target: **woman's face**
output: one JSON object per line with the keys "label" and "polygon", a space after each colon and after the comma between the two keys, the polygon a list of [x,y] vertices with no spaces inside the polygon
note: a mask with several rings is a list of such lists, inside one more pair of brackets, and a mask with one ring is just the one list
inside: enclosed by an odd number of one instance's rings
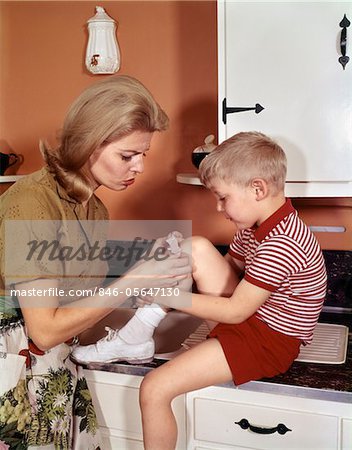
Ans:
{"label": "woman's face", "polygon": [[101,185],[116,191],[128,189],[126,188],[134,183],[136,176],[144,171],[144,164],[143,159],[150,148],[150,144],[153,134],[152,132],[138,131],[134,132],[100,148],[93,152],[88,161],[88,167],[91,174],[93,189],[95,189]]}

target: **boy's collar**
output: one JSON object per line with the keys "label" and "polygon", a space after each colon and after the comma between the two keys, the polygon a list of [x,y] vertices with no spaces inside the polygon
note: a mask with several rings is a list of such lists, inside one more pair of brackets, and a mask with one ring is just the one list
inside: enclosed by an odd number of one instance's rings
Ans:
{"label": "boy's collar", "polygon": [[284,204],[269,217],[254,231],[254,235],[257,241],[261,242],[276,225],[287,216],[291,213],[296,211],[293,206],[290,199],[286,197],[286,200]]}

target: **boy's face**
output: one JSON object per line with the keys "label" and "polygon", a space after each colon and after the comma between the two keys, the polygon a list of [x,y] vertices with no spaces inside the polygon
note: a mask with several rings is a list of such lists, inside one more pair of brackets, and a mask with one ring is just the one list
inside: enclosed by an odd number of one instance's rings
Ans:
{"label": "boy's face", "polygon": [[212,180],[211,190],[214,194],[217,200],[217,210],[224,213],[225,217],[233,222],[239,230],[253,227],[260,220],[260,213],[256,196],[255,190],[252,186],[247,187],[243,187],[236,184],[229,184],[221,180]]}

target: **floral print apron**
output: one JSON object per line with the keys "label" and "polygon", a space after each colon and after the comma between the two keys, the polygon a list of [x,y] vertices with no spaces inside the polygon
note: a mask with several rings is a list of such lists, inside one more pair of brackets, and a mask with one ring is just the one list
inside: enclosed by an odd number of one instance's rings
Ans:
{"label": "floral print apron", "polygon": [[6,297],[0,297],[0,450],[12,449],[19,450],[40,448],[44,450],[97,450],[102,449],[95,411],[90,393],[81,367],[75,365],[70,359],[70,344],[61,344],[45,352],[38,349],[27,336],[24,322],[20,310],[6,306]]}

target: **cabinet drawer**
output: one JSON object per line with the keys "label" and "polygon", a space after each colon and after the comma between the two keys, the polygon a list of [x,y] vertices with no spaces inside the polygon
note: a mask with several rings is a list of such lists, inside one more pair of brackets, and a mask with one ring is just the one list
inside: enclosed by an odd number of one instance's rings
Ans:
{"label": "cabinet drawer", "polygon": [[[239,447],[243,446],[258,449],[320,449],[337,449],[338,433],[338,418],[333,416],[305,413],[299,411],[269,408],[230,402],[199,398],[194,398],[194,439],[200,441],[211,442]],[[290,430],[284,434],[275,433],[271,434],[259,434],[248,429],[243,429],[234,422],[239,422],[244,418],[253,426],[268,429],[276,428],[278,424],[283,424]]]}

